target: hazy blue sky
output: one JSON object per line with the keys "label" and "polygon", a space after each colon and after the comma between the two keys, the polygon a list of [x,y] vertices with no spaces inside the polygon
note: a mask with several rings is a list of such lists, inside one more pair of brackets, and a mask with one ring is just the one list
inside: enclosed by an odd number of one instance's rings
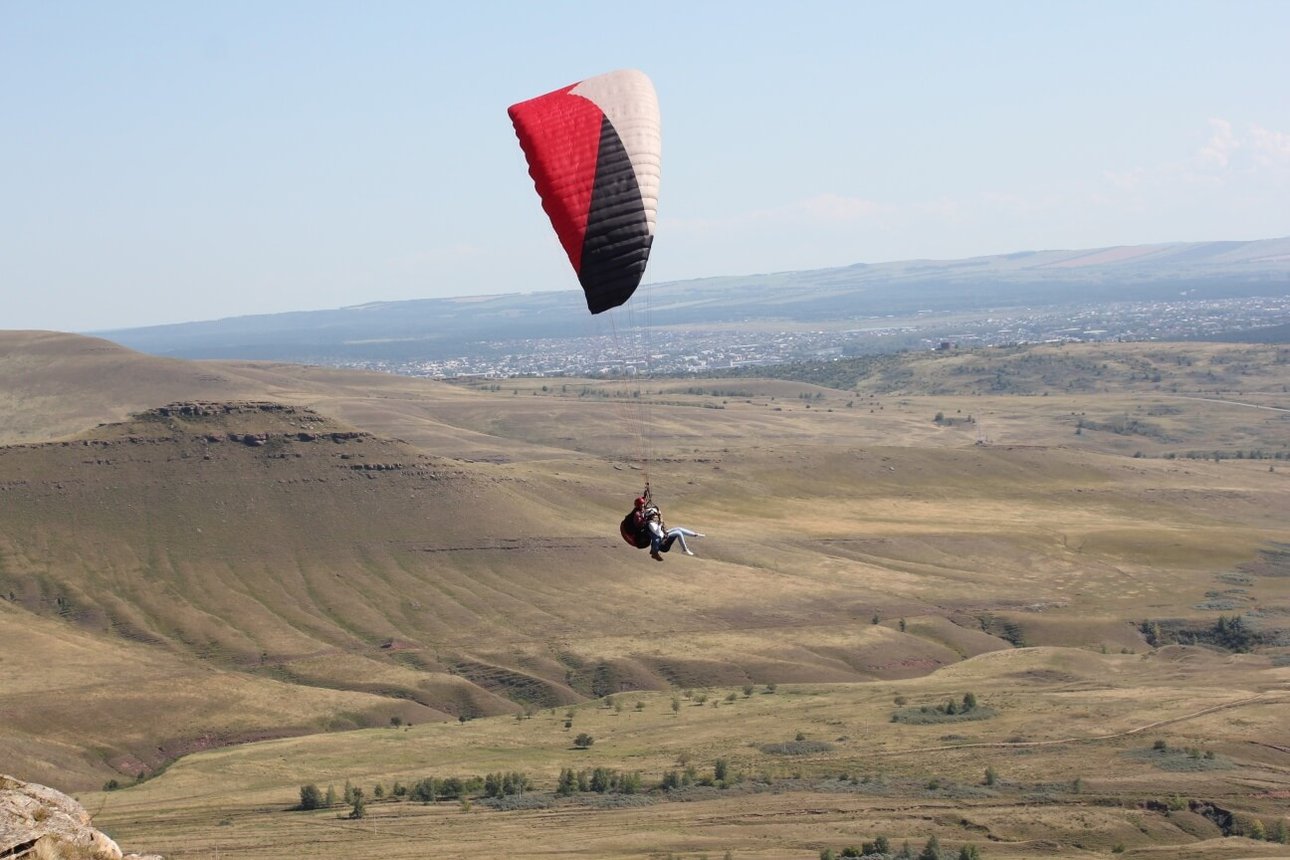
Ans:
{"label": "hazy blue sky", "polygon": [[657,236],[646,282],[927,257],[948,258],[1021,250],[1290,235],[1290,2],[701,2],[588,3],[274,2],[0,2],[0,328],[98,329],[433,296],[577,288],[535,195],[505,111],[511,103],[614,68],[642,68],[656,83],[663,116],[663,172]]}

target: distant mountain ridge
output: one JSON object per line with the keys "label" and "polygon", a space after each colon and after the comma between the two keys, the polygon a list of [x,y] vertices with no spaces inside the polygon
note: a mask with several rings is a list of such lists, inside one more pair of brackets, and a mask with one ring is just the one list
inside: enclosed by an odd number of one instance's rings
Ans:
{"label": "distant mountain ridge", "polygon": [[[645,285],[654,320],[697,325],[724,325],[782,320],[795,324],[906,315],[922,311],[965,312],[1014,307],[1048,307],[1105,302],[1226,299],[1290,294],[1290,237],[1260,240],[1162,244],[1074,250],[1029,251],[948,261],[915,260],[802,271],[709,278]],[[117,343],[152,354],[191,358],[244,358],[301,361],[432,358],[461,353],[477,342],[586,336],[588,319],[580,291],[570,291],[368,303],[339,309],[252,316],[99,332]]]}

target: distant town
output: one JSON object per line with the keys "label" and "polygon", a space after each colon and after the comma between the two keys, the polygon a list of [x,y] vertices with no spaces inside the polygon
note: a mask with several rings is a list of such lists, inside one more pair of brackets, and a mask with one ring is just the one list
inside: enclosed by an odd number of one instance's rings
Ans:
{"label": "distant town", "polygon": [[859,356],[906,350],[956,349],[1040,342],[1195,340],[1290,323],[1289,296],[1232,299],[1129,302],[1034,310],[1011,308],[991,314],[953,317],[931,312],[894,319],[878,317],[856,321],[854,327],[811,328],[805,325],[777,330],[768,322],[746,329],[728,325],[700,328],[659,327],[595,336],[482,341],[462,355],[420,360],[332,360],[319,356],[317,363],[440,379],[533,376],[609,376],[702,374],[742,367]]}

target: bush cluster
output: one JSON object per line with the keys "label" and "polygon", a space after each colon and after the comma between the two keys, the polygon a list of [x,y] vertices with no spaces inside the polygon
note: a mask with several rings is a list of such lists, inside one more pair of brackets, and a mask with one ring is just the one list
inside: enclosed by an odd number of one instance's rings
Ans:
{"label": "bush cluster", "polygon": [[576,793],[596,793],[637,794],[643,790],[642,778],[639,772],[623,772],[603,767],[598,767],[593,769],[576,771],[568,768],[562,770],[557,782],[556,793],[562,796],[569,796]]}
{"label": "bush cluster", "polygon": [[911,724],[928,724],[986,719],[994,716],[996,712],[992,709],[980,706],[973,692],[967,692],[959,703],[952,699],[938,705],[925,705],[901,709],[892,713],[890,721]]}
{"label": "bush cluster", "polygon": [[933,834],[928,839],[921,851],[915,853],[908,842],[903,843],[900,849],[894,851],[886,837],[880,835],[872,841],[866,841],[860,846],[848,846],[836,852],[831,848],[823,849],[820,853],[820,860],[838,860],[838,858],[871,858],[871,860],[948,860],[952,857],[956,857],[960,860],[978,860],[981,856],[979,849],[974,844],[963,844],[957,854],[952,854],[941,847],[938,838]]}

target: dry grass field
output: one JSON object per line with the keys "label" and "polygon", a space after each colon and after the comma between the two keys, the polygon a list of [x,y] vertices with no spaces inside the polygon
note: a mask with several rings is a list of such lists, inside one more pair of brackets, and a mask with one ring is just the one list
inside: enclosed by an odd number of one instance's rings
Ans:
{"label": "dry grass field", "polygon": [[[123,845],[179,857],[814,857],[883,836],[918,850],[932,833],[954,854],[971,842],[986,856],[1285,857],[1290,847],[1241,835],[1273,834],[1290,801],[1290,402],[1285,349],[1204,344],[1086,345],[891,359],[841,389],[782,379],[636,380],[523,379],[464,386],[371,374],[255,363],[163,361],[66,334],[0,332],[0,555],[0,638],[24,645],[0,649],[0,758],[15,775],[75,791]],[[650,452],[650,478],[669,520],[707,533],[690,559],[673,552],[662,565],[619,541],[615,525],[643,481],[637,453]],[[375,786],[521,770],[534,785],[513,807],[373,798]],[[638,771],[647,790],[673,769],[710,780],[718,758],[729,764],[726,787],[692,784],[670,792],[552,794],[562,768]],[[349,782],[366,788],[367,817],[349,821],[346,809],[292,812],[301,785]],[[1217,620],[1237,618],[1256,637],[1238,654],[1213,637]],[[242,402],[204,414],[147,412],[175,401]],[[977,720],[934,712],[971,691],[982,705]],[[94,792],[110,778],[130,787]]]}

